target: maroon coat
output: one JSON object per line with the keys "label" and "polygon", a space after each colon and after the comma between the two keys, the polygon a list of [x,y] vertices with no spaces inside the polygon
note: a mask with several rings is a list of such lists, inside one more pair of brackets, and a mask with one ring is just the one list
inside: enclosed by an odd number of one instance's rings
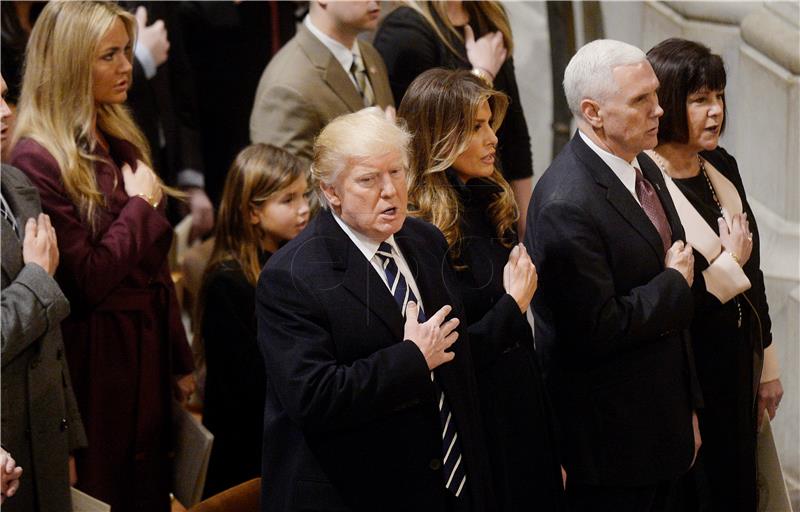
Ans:
{"label": "maroon coat", "polygon": [[130,143],[110,138],[110,154],[98,149],[95,154],[105,160],[95,164],[96,180],[107,204],[96,212],[96,233],[92,231],[66,193],[56,161],[47,150],[31,139],[22,139],[12,153],[12,164],[25,172],[40,193],[43,211],[49,215],[57,233],[60,257],[56,278],[71,304],[71,314],[62,324],[64,340],[74,387],[89,442],[88,448],[77,452],[79,488],[111,504],[115,512],[169,510],[171,429],[171,377],[190,373],[193,368],[191,353],[182,324],[167,259],[173,231],[164,214],[163,202],[157,211],[141,198],[130,198],[125,194],[120,166],[127,161],[134,169],[137,151]]}

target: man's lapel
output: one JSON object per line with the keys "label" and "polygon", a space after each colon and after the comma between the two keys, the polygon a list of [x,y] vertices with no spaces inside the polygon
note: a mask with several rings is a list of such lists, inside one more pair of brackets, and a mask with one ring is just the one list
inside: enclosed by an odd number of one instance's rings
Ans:
{"label": "man's lapel", "polygon": [[320,217],[319,228],[320,235],[325,236],[334,271],[342,272],[342,285],[366,306],[364,321],[367,324],[372,321],[372,315],[377,316],[391,331],[399,342],[402,338],[404,327],[404,321],[397,303],[374,268],[336,222],[331,211],[323,210],[318,213]]}
{"label": "man's lapel", "polygon": [[606,190],[606,199],[621,215],[649,244],[660,261],[664,261],[664,251],[662,242],[657,230],[640,205],[621,181],[597,154],[581,139],[577,131],[571,142],[574,152],[582,160],[597,183]]}
{"label": "man's lapel", "polygon": [[364,101],[350,78],[339,62],[325,45],[302,24],[299,25],[297,35],[298,43],[313,64],[319,71],[324,81],[352,112],[364,108]]}

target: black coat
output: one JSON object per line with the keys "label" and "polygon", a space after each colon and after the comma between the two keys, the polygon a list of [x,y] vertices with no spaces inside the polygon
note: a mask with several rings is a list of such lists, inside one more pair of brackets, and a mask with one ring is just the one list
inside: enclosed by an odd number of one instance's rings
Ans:
{"label": "black coat", "polygon": [[[576,132],[571,142],[562,150],[535,187],[527,221],[526,241],[541,278],[534,303],[537,348],[544,352],[545,369],[563,435],[564,464],[571,482],[605,486],[650,485],[677,477],[688,470],[693,454],[692,410],[701,405],[686,328],[691,321],[693,305],[691,290],[679,272],[664,267],[665,252],[657,231],[631,193]],[[659,170],[648,159],[640,158],[643,174],[652,182],[668,216],[675,241],[685,236]]]}
{"label": "black coat", "polygon": [[[691,326],[692,342],[697,364],[697,370],[705,405],[699,416],[703,445],[699,454],[699,470],[706,475],[698,481],[708,482],[710,499],[714,510],[737,511],[751,511],[757,508],[756,441],[757,432],[755,406],[763,349],[772,342],[771,324],[765,291],[763,274],[760,269],[760,239],[755,217],[748,203],[736,160],[723,149],[701,153],[716,169],[736,186],[753,235],[753,252],[743,269],[751,283],[751,289],[724,304],[706,290],[702,273],[709,265],[701,253],[695,251],[695,280],[693,285],[695,312]],[[711,194],[703,174],[693,178],[673,180],[714,231],[718,233],[719,209]],[[738,328],[739,308],[742,314],[742,324]]]}
{"label": "black coat", "polygon": [[[379,275],[335,221],[330,211],[321,211],[300,235],[274,254],[262,273],[257,289],[258,338],[268,374],[264,437],[262,511],[326,510],[445,511],[447,496],[441,467],[442,451],[441,426],[430,373],[421,351],[409,340],[403,341],[404,321],[397,304]],[[490,486],[470,350],[463,327],[459,327],[460,337],[453,346],[454,360],[435,369],[436,378],[447,395],[462,443],[462,464],[466,464],[467,488],[475,511],[492,510]],[[448,289],[453,288],[445,257],[446,243],[437,228],[416,219],[408,219],[395,238],[415,277],[426,311],[434,312],[447,304],[455,306],[455,315],[464,318]]]}
{"label": "black coat", "polygon": [[[440,67],[451,69],[471,69],[463,42],[452,37],[452,45],[459,50],[459,55],[454,54],[441,40],[431,26],[419,13],[408,7],[399,7],[384,19],[375,36],[373,44],[383,58],[386,65],[394,98],[398,106],[412,81],[425,70]],[[497,132],[498,142],[498,160],[501,164],[503,176],[509,181],[530,178],[533,174],[533,166],[530,137],[521,104],[512,57],[501,66],[494,83],[496,89],[509,95],[510,103],[506,118]],[[471,25],[477,39],[483,35],[476,25]]]}
{"label": "black coat", "polygon": [[[184,43],[183,28],[178,12],[179,4],[170,2],[130,1],[123,4],[133,12],[140,5],[146,7],[148,12],[148,25],[162,19],[165,24],[170,42],[168,60],[159,66],[154,76],[148,79],[140,62],[136,59],[133,64],[133,79],[127,102],[150,147],[154,169],[170,186],[203,186],[203,182],[188,179],[179,174],[186,169],[197,172],[196,179],[202,180],[204,168],[202,154],[203,146],[200,134],[194,78]],[[161,136],[165,142],[162,147]]]}
{"label": "black coat", "polygon": [[215,435],[204,494],[209,496],[260,475],[264,404],[266,381],[264,367],[256,339],[255,302],[255,288],[246,278],[238,263],[231,260],[220,264],[205,277],[203,289],[202,338],[207,369],[202,423]]}
{"label": "black coat", "polygon": [[455,274],[459,293],[464,303],[469,337],[474,359],[482,412],[497,501],[496,511],[542,510],[549,511],[563,510],[561,473],[552,413],[545,391],[535,351],[531,326],[513,298],[503,287],[503,270],[512,249],[502,242],[517,243],[516,235],[512,233],[504,240],[498,238],[495,225],[486,213],[496,194],[503,193],[497,186],[485,180],[474,179],[463,185],[451,174],[451,181],[458,192],[463,208],[461,220],[461,253]]}
{"label": "black coat", "polygon": [[239,2],[217,1],[174,1],[181,22],[183,41],[195,81],[199,128],[203,142],[202,153],[205,171],[206,191],[210,199],[217,205],[223,191],[226,174],[237,153],[249,144],[249,121],[259,80],[264,69],[279,45],[287,42],[295,34],[294,2],[273,2],[255,1]]}

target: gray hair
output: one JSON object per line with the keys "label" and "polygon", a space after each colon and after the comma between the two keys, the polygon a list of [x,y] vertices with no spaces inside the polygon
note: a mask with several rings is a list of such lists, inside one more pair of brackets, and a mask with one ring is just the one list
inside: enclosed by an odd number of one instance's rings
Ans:
{"label": "gray hair", "polygon": [[574,116],[581,118],[580,102],[585,99],[591,99],[599,101],[606,99],[615,92],[618,87],[613,75],[613,69],[620,66],[632,65],[646,60],[646,55],[642,50],[630,44],[619,41],[607,39],[591,41],[579,49],[569,62],[565,70],[563,85],[568,105]]}
{"label": "gray hair", "polygon": [[406,171],[409,164],[409,149],[411,135],[406,128],[387,118],[383,110],[377,107],[369,107],[356,112],[339,116],[326,125],[314,142],[311,169],[314,190],[323,208],[328,208],[329,204],[319,185],[332,185],[342,172],[366,160],[384,155],[392,151],[399,151]]}

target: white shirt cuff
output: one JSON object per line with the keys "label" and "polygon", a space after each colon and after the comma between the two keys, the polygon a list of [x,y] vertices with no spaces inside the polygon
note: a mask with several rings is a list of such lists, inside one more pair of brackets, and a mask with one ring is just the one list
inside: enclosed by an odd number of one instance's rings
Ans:
{"label": "white shirt cuff", "polygon": [[134,51],[135,57],[140,63],[148,80],[152,79],[155,76],[157,69],[154,59],[150,50],[141,44],[137,43]]}

